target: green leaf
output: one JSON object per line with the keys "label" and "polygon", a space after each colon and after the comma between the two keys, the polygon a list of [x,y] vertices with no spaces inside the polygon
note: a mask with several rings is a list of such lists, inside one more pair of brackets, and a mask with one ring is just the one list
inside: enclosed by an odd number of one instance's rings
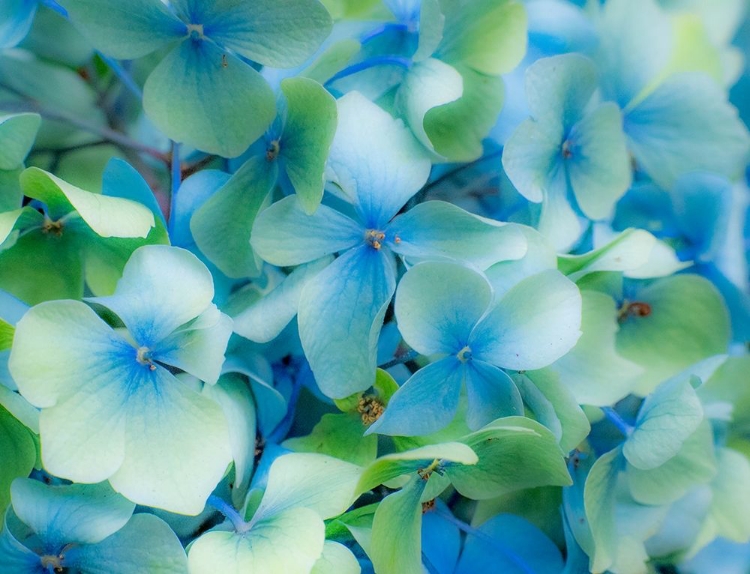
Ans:
{"label": "green leaf", "polygon": [[0,466],[0,512],[4,514],[7,507],[10,502],[10,487],[15,478],[27,477],[33,469],[37,459],[36,444],[30,431],[1,405],[0,407],[0,450],[3,454],[3,462]]}
{"label": "green leaf", "polygon": [[686,439],[678,453],[663,464],[650,470],[642,470],[628,463],[626,467],[628,484],[633,498],[643,504],[657,505],[670,504],[683,496],[688,490],[696,485],[708,483],[716,474],[717,466],[714,451],[713,435],[710,423],[705,419],[691,436]]}
{"label": "green leaf", "polygon": [[468,67],[455,64],[453,66],[461,74],[463,82],[463,96],[457,100],[431,109],[424,116],[424,130],[436,153],[451,161],[460,162],[468,162],[479,158],[483,153],[482,141],[488,134],[494,124],[503,105],[504,95],[504,86],[502,78],[484,75]]}
{"label": "green leaf", "polygon": [[[457,442],[448,442],[439,444],[428,445],[411,450],[386,455],[377,459],[366,468],[361,477],[357,486],[357,492],[362,493],[402,475],[412,473],[426,468],[436,461],[448,463],[458,463],[458,465],[473,465],[477,463],[478,457],[470,446]],[[450,464],[446,464],[446,468],[459,468]]]}
{"label": "green leaf", "polygon": [[323,196],[325,166],[336,129],[337,121],[337,108],[335,99],[319,84],[312,80],[297,77],[285,79],[281,83],[281,89],[287,101],[286,120],[280,143],[280,157],[285,160],[285,170],[299,198],[304,211],[310,215],[316,210]]}
{"label": "green leaf", "polygon": [[415,474],[404,488],[382,500],[375,513],[372,526],[372,541],[369,554],[376,572],[407,574],[422,574],[423,570],[421,555],[421,533],[422,511],[420,499],[427,482]]}
{"label": "green leaf", "polygon": [[519,64],[526,51],[526,34],[527,24],[526,11],[522,3],[511,0],[478,0],[469,4],[455,0],[443,0],[441,3],[446,22],[443,32],[443,39],[437,50],[437,56],[453,65],[462,64],[482,74],[497,76],[511,71]]}
{"label": "green leaf", "polygon": [[146,207],[130,200],[87,192],[67,183],[48,172],[31,166],[21,174],[20,181],[25,195],[43,202],[48,206],[50,218],[54,221],[75,210],[87,225],[100,237],[145,238],[155,225],[154,214]]}
{"label": "green leaf", "polygon": [[194,213],[190,221],[190,228],[196,243],[200,250],[226,275],[231,278],[257,277],[260,273],[260,263],[250,244],[252,225],[257,215],[267,203],[269,195],[277,180],[278,170],[277,165],[269,163],[265,157],[252,157],[239,168],[227,182],[200,207]]}
{"label": "green leaf", "polygon": [[310,435],[288,439],[281,445],[297,452],[318,453],[328,455],[351,463],[360,466],[365,466],[374,461],[377,455],[377,435],[361,436],[366,428],[358,414],[353,413],[343,414],[325,414],[315,426]]}
{"label": "green leaf", "polygon": [[133,59],[143,56],[164,46],[182,36],[187,37],[187,28],[169,9],[166,5],[157,0],[134,0],[126,5],[114,0],[62,0],[58,3],[67,10],[72,20],[95,47],[112,57],[120,59]]}
{"label": "green leaf", "polygon": [[619,327],[617,319],[618,313],[614,300],[605,294],[592,291],[582,290],[582,334],[575,347],[567,354],[548,368],[559,375],[561,381],[573,394],[579,404],[606,406],[613,404],[631,393],[635,385],[636,379],[642,372],[642,368],[618,355],[615,349],[616,337]]}
{"label": "green leaf", "polygon": [[14,326],[8,323],[2,319],[0,319],[0,351],[11,349],[14,334],[15,330]]}
{"label": "green leaf", "polygon": [[41,117],[33,112],[13,115],[0,115],[0,161],[0,170],[10,170],[20,166],[33,145],[36,135],[41,123]]}
{"label": "green leaf", "polygon": [[605,572],[615,560],[618,546],[617,526],[615,519],[615,489],[621,462],[619,447],[599,457],[594,464],[589,473],[585,483],[584,497],[585,513],[593,536],[594,550],[590,557],[590,568],[592,572]]}
{"label": "green leaf", "polygon": [[524,417],[507,417],[499,419],[462,439],[478,456],[479,462],[472,466],[449,466],[445,472],[457,490],[466,497],[478,500],[491,498],[516,490],[548,485],[566,486],[572,483],[566,467],[563,453],[554,435],[542,425]]}
{"label": "green leaf", "polygon": [[260,137],[275,117],[275,99],[272,91],[260,74],[236,56],[207,41],[185,41],[166,56],[150,75],[144,87],[143,107],[151,121],[171,139],[207,152],[234,158],[243,153],[251,143]]}
{"label": "green leaf", "polygon": [[322,553],[324,545],[324,523],[315,512],[307,508],[289,508],[281,513],[269,516],[254,524],[250,530],[241,534],[233,532],[211,531],[198,538],[190,547],[188,555],[188,566],[191,574],[215,574],[219,572],[236,572],[283,573],[310,572]]}
{"label": "green leaf", "polygon": [[294,507],[304,507],[315,511],[323,520],[340,514],[350,506],[356,497],[355,488],[362,472],[358,466],[329,456],[311,453],[290,453],[282,456],[275,460],[269,472],[268,485],[260,505],[254,516],[253,521],[282,512]]}
{"label": "green leaf", "polygon": [[650,392],[662,381],[678,373],[701,360],[727,351],[730,338],[730,324],[727,310],[718,291],[709,281],[699,276],[684,274],[661,279],[636,290],[632,300],[649,304],[651,313],[647,316],[637,316],[630,314],[620,323],[616,349],[620,355],[644,368],[644,372],[637,380],[634,393],[644,396]]}
{"label": "green leaf", "polygon": [[685,442],[695,431],[703,419],[703,409],[692,384],[692,377],[679,376],[662,384],[650,395],[645,400],[639,411],[634,430],[625,442],[623,448],[623,453],[628,462],[639,469],[648,470],[661,466],[679,452]]}

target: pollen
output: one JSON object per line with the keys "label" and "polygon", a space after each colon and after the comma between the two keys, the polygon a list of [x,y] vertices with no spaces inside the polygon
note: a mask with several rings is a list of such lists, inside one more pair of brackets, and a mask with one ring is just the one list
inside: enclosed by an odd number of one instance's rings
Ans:
{"label": "pollen", "polygon": [[375,249],[380,250],[383,242],[385,238],[385,233],[378,230],[370,229],[365,232],[365,242]]}
{"label": "pollen", "polygon": [[380,418],[384,411],[384,405],[376,396],[363,396],[358,400],[357,411],[360,415],[363,424],[368,426],[372,424]]}
{"label": "pollen", "polygon": [[63,222],[59,220],[58,221],[54,221],[46,217],[42,227],[42,232],[56,237],[61,237],[63,232]]}
{"label": "pollen", "polygon": [[203,24],[187,24],[187,32],[189,37],[194,40],[200,39],[204,39],[204,29]]}
{"label": "pollen", "polygon": [[278,156],[280,152],[280,143],[278,139],[274,139],[276,140],[271,141],[268,146],[266,150],[266,160],[269,162],[274,161]]}

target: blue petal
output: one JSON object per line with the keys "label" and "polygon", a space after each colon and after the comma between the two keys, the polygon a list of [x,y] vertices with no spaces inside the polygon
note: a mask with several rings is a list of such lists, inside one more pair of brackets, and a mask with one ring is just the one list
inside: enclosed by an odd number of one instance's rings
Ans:
{"label": "blue petal", "polygon": [[30,29],[36,12],[38,3],[37,0],[4,0],[0,6],[0,49],[5,49],[14,47],[26,36]]}
{"label": "blue petal", "polygon": [[467,363],[466,374],[466,380],[468,399],[467,424],[471,430],[476,430],[496,419],[509,416],[523,416],[524,410],[522,399],[514,382],[504,371],[494,366],[479,360],[473,360]]}
{"label": "blue petal", "polygon": [[139,172],[125,161],[118,158],[112,158],[107,164],[103,175],[102,194],[108,196],[125,198],[139,203],[149,208],[162,222],[166,227],[166,221],[154,194]]}
{"label": "blue petal", "polygon": [[395,289],[395,271],[392,255],[368,246],[361,246],[342,255],[308,283],[301,296],[298,315],[299,329],[302,345],[321,391],[333,398],[342,398],[370,387],[375,382],[377,343],[385,312]]}
{"label": "blue petal", "polygon": [[[423,515],[422,522],[422,547],[423,559],[428,560],[436,574],[453,574],[458,560],[461,542],[460,532],[456,526],[435,512],[428,512]],[[437,508],[446,509],[445,503],[438,499],[436,501]]]}
{"label": "blue petal", "polygon": [[190,229],[190,221],[193,215],[201,205],[219,189],[225,185],[231,176],[221,171],[215,170],[202,170],[184,180],[178,189],[176,203],[174,207],[174,213],[170,214],[170,238],[173,245],[189,249],[196,246]]}
{"label": "blue petal", "polygon": [[365,230],[357,223],[348,217],[325,205],[321,205],[312,216],[305,212],[298,198],[294,195],[284,198],[259,214],[255,221],[251,237],[251,243],[258,255],[270,263],[280,266],[287,266],[303,264],[340,251],[351,248],[364,241]]}
{"label": "blue petal", "polygon": [[507,142],[502,155],[502,165],[508,177],[520,194],[530,201],[537,203],[541,202],[550,186],[550,175],[560,170],[562,163],[561,147],[563,140],[563,131],[561,125],[549,124],[543,124],[532,119],[527,119],[515,130]]}
{"label": "blue petal", "polygon": [[464,376],[464,368],[456,358],[451,356],[430,364],[417,371],[391,398],[382,416],[368,428],[366,434],[375,433],[400,436],[416,436],[429,434],[440,430],[449,424],[455,415],[458,405],[461,386]]}
{"label": "blue petal", "polygon": [[[21,544],[11,532],[8,523],[8,518],[6,518],[6,524],[4,528],[0,533],[0,571],[16,574],[40,574],[44,572],[41,568],[39,556]],[[8,517],[12,515],[12,511],[8,511]]]}

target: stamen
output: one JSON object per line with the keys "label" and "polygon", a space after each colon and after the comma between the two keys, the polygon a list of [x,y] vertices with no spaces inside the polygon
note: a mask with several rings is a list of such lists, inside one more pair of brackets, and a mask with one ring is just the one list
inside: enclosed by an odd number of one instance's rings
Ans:
{"label": "stamen", "polygon": [[460,362],[465,363],[472,359],[472,353],[471,349],[467,346],[466,346],[457,353],[457,357]]}
{"label": "stamen", "polygon": [[275,160],[280,152],[280,143],[278,139],[270,142],[267,148],[266,153],[266,160],[270,162]]}
{"label": "stamen", "polygon": [[383,242],[385,238],[385,233],[378,230],[370,229],[365,232],[365,242],[375,249],[380,250]]}

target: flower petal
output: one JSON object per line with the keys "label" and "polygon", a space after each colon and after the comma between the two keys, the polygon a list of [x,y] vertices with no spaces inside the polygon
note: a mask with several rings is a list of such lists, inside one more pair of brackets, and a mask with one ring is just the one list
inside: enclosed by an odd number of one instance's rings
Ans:
{"label": "flower petal", "polygon": [[502,370],[494,366],[479,360],[472,360],[466,366],[466,382],[468,398],[467,424],[471,430],[476,430],[489,423],[499,418],[511,416],[523,416],[524,408],[521,396],[513,380]]}
{"label": "flower petal", "polygon": [[[9,170],[19,167],[25,159],[33,144],[41,122],[41,117],[34,113],[23,113],[11,115],[0,115],[0,139],[3,143],[0,153],[0,169]],[[3,33],[0,29],[0,39]]]}
{"label": "flower petal", "polygon": [[508,292],[476,327],[469,343],[474,357],[500,367],[521,370],[541,368],[560,358],[574,346],[580,336],[582,302],[580,292],[576,286],[556,270],[548,270],[523,280]]}
{"label": "flower petal", "polygon": [[414,267],[406,273],[399,283],[395,304],[395,311],[399,330],[407,343],[421,354],[428,355],[439,353],[456,354],[467,344],[471,331],[487,310],[492,299],[492,290],[486,279],[477,272],[458,264],[448,263],[426,262]]}
{"label": "flower petal", "polygon": [[447,357],[422,368],[412,375],[396,392],[391,398],[382,416],[368,428],[366,434],[374,433],[401,436],[418,436],[433,433],[447,426],[456,414],[465,370],[459,361],[452,357]]}
{"label": "flower petal", "polygon": [[298,313],[299,331],[303,348],[321,391],[332,398],[342,398],[366,389],[375,382],[377,343],[385,312],[395,289],[395,269],[390,255],[366,245],[345,253],[309,282],[301,296]]}
{"label": "flower petal", "polygon": [[306,214],[297,196],[290,196],[277,202],[259,214],[253,227],[251,238],[252,246],[261,257],[270,263],[280,266],[287,266],[303,264],[352,247],[364,240],[364,229],[350,218],[323,204],[311,215]]}

